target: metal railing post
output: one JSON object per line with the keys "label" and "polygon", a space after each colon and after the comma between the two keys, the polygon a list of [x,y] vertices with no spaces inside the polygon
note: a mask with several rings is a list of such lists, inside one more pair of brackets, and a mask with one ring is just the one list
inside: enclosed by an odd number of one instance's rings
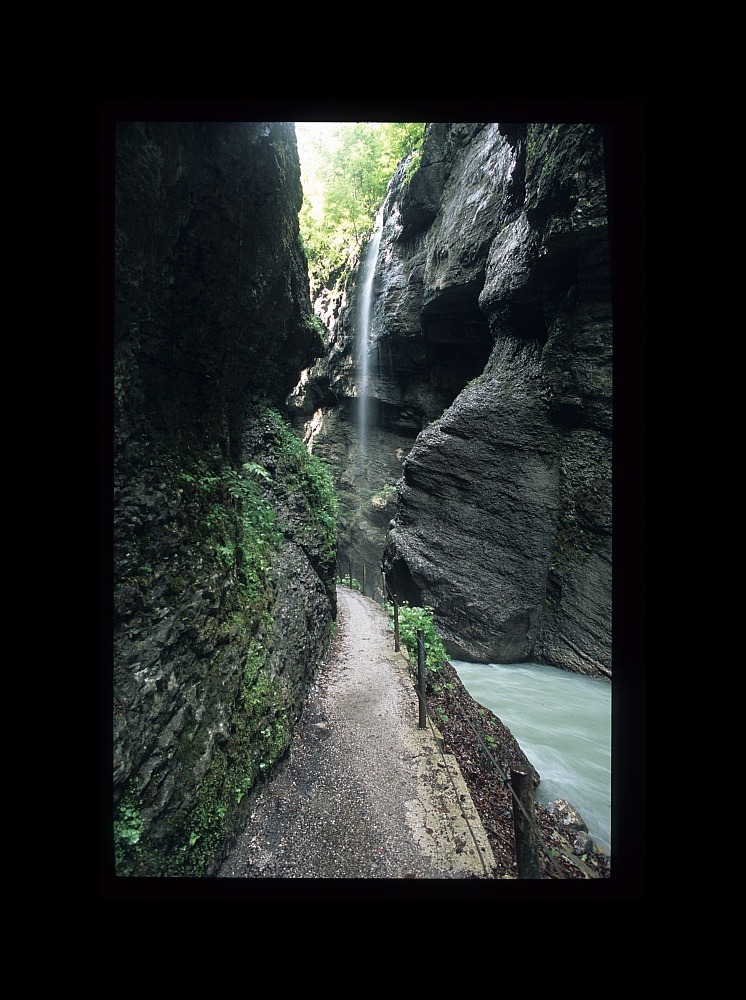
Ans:
{"label": "metal railing post", "polygon": [[511,784],[515,800],[513,804],[513,818],[516,850],[517,874],[519,879],[541,879],[539,856],[539,849],[534,830],[535,818],[533,783],[531,774],[526,770],[511,769]]}
{"label": "metal railing post", "polygon": [[394,611],[394,626],[395,648],[396,653],[400,651],[399,626],[398,604],[396,596],[392,595]]}
{"label": "metal railing post", "polygon": [[422,629],[417,629],[418,647],[418,671],[419,693],[419,729],[426,729],[426,663],[424,643],[424,633]]}

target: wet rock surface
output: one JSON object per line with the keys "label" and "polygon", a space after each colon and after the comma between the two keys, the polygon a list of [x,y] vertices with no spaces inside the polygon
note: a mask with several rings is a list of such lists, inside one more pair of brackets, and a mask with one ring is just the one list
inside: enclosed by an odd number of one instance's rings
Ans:
{"label": "wet rock surface", "polygon": [[[417,250],[427,261],[405,293],[422,301],[421,334],[426,341],[467,343],[456,316],[489,341],[492,353],[445,413],[423,430],[404,462],[395,520],[387,539],[384,569],[393,593],[413,604],[432,606],[449,653],[455,658],[488,662],[514,662],[528,657],[592,676],[611,677],[611,414],[612,382],[611,295],[602,132],[588,126],[526,126],[476,125],[429,133],[428,144],[442,148],[448,174],[435,216]],[[381,245],[408,256],[410,243],[401,241],[415,191],[397,202],[392,190]],[[400,260],[392,250],[382,262],[380,284],[386,289],[389,260]]]}

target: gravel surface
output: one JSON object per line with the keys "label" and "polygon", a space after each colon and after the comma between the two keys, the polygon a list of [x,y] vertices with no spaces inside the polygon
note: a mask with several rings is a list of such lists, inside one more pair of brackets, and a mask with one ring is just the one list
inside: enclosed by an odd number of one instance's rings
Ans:
{"label": "gravel surface", "polygon": [[[373,898],[403,895],[456,893],[465,898],[479,898],[500,880],[508,880],[526,898],[534,898],[542,883],[517,880],[511,794],[507,779],[513,768],[535,773],[516,740],[498,717],[471,699],[450,663],[444,662],[436,675],[429,674],[427,695],[428,727],[420,731],[415,675],[405,653],[395,654],[385,611],[359,592],[338,586],[338,630],[328,657],[309,696],[289,753],[270,778],[254,792],[249,821],[217,874],[227,887],[250,886],[243,880],[386,880],[386,889],[372,890],[368,881],[365,890]],[[567,825],[566,817],[536,803],[536,823],[541,836],[540,878],[591,887],[609,886],[610,861],[581,830]],[[277,883],[253,883],[251,894],[277,898]],[[342,881],[318,890],[316,896],[345,895]],[[352,897],[359,896],[361,882],[353,882]]]}
{"label": "gravel surface", "polygon": [[321,670],[296,731],[288,757],[256,793],[249,822],[219,871],[219,878],[250,879],[472,879],[492,877],[494,863],[489,842],[454,757],[446,753],[436,728],[420,729],[416,694],[405,656],[393,653],[393,639],[384,610],[358,592],[338,587],[338,629],[328,661]]}

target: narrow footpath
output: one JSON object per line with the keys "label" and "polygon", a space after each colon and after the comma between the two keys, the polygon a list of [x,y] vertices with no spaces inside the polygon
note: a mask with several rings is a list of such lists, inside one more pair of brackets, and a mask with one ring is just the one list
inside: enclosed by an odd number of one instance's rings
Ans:
{"label": "narrow footpath", "polygon": [[339,585],[337,633],[327,663],[322,667],[294,736],[290,752],[270,780],[257,791],[248,824],[217,875],[224,879],[492,879],[495,865],[489,842],[454,757],[444,751],[441,736],[431,723],[420,731],[416,689],[406,656],[396,652],[384,609],[359,593]]}

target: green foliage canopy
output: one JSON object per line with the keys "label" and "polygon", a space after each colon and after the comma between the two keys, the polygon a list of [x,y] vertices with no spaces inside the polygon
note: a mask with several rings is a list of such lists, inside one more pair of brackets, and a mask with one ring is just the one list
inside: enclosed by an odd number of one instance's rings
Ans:
{"label": "green foliage canopy", "polygon": [[425,123],[393,122],[359,122],[311,123],[295,122],[304,198],[300,219],[301,234],[308,259],[312,288],[316,291],[330,282],[331,276],[355,256],[374,227],[376,215],[385,198],[388,184],[400,161],[414,150],[418,151],[424,134]]}

